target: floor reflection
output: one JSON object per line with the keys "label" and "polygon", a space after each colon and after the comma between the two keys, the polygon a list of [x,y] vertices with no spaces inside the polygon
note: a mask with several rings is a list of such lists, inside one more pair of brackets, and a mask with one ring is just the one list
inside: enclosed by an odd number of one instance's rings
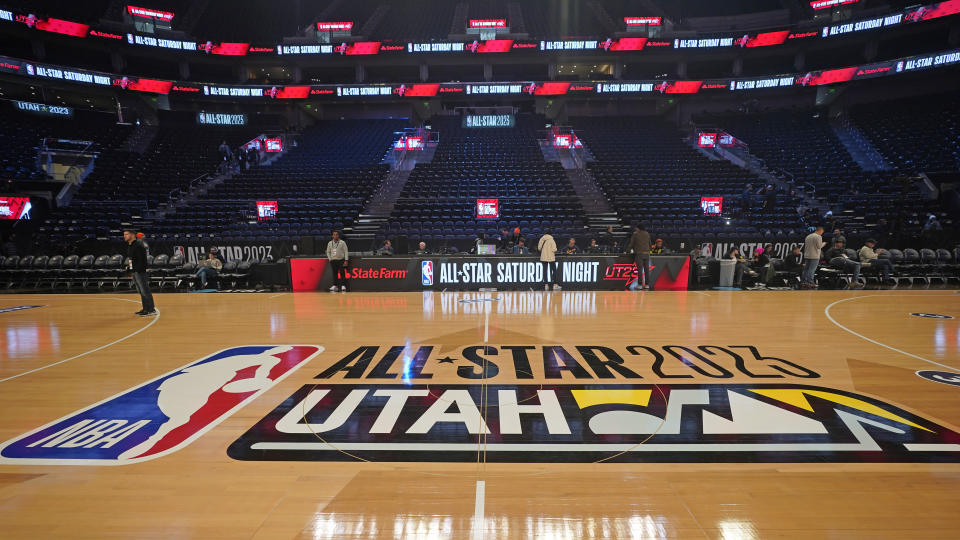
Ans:
{"label": "floor reflection", "polygon": [[[497,539],[512,538],[555,540],[626,539],[638,540],[667,538],[672,536],[664,516],[638,515],[619,517],[593,517],[571,516],[567,517],[527,516],[484,516],[482,528],[475,527],[475,517],[462,517],[430,515],[399,514],[389,521],[362,514],[325,513],[315,516],[302,536],[318,540],[388,537],[421,540],[447,540],[473,538]],[[721,522],[719,526],[721,538],[735,540],[756,538],[748,524],[737,522]]]}
{"label": "floor reflection", "polygon": [[59,330],[53,323],[41,324],[34,322],[27,322],[18,324],[11,324],[6,327],[4,333],[4,341],[2,349],[6,358],[13,359],[33,358],[41,354],[57,354],[60,349],[60,343]]}
{"label": "floor reflection", "polygon": [[568,291],[556,292],[534,291],[470,292],[436,292],[428,291],[423,293],[423,311],[425,319],[432,319],[437,314],[445,317],[490,313],[509,315],[549,315],[572,316],[595,316],[600,311],[624,312],[636,310],[642,304],[645,293],[608,293],[593,291]]}
{"label": "floor reflection", "polygon": [[737,520],[722,520],[717,525],[721,540],[753,540],[759,537],[756,528],[753,523]]}

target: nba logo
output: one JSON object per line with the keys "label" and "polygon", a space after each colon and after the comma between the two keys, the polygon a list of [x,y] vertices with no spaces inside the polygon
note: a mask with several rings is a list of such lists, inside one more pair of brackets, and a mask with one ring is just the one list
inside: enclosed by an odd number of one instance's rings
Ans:
{"label": "nba logo", "polygon": [[303,345],[256,345],[230,348],[213,354],[48,424],[0,445],[0,463],[13,464],[69,465],[122,465],[154,459],[183,448],[283,379],[322,351],[323,347]]}
{"label": "nba logo", "polygon": [[434,283],[434,276],[433,261],[422,261],[422,286],[432,286]]}

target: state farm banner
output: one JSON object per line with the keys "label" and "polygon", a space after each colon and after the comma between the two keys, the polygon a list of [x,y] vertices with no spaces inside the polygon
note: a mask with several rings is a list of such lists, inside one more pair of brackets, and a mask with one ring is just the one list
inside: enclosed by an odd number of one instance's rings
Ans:
{"label": "state farm banner", "polygon": [[[347,267],[349,289],[355,291],[368,291],[475,290],[479,289],[522,290],[543,288],[546,272],[567,290],[627,290],[637,286],[637,270],[630,256],[594,256],[586,255],[561,257],[552,265],[542,264],[536,256],[518,257],[471,257],[451,256],[414,258],[402,257],[352,257]],[[651,257],[651,282],[656,290],[687,290],[689,282],[689,256],[668,255]],[[291,276],[294,291],[326,290],[332,285],[333,275],[327,260],[322,258],[299,258],[291,260]]]}

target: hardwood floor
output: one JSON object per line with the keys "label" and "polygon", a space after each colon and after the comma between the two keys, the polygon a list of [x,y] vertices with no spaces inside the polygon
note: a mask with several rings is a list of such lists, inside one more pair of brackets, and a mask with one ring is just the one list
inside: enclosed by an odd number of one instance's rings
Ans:
{"label": "hardwood floor", "polygon": [[960,481],[960,294],[953,290],[840,292],[616,292],[157,294],[158,317],[140,318],[135,295],[1,295],[0,307],[0,536],[7,538],[727,538],[955,538]]}

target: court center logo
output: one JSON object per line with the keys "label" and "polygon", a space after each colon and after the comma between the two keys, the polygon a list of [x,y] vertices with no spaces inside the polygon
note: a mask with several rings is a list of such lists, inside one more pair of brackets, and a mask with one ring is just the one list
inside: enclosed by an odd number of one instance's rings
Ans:
{"label": "court center logo", "polygon": [[306,385],[230,446],[227,453],[237,460],[262,460],[430,462],[473,462],[482,450],[488,462],[862,462],[960,462],[960,433],[877,399],[841,390],[785,383],[781,384],[547,385],[421,385],[402,386],[330,384]]}
{"label": "court center logo", "polygon": [[944,384],[960,387],[960,373],[943,371],[925,370],[914,372],[918,376],[927,380]]}
{"label": "court center logo", "polygon": [[308,345],[251,345],[223,350],[55,421],[24,435],[0,445],[0,463],[14,464],[115,465],[135,463],[163,456],[183,448],[290,374],[322,351],[323,347]]}

